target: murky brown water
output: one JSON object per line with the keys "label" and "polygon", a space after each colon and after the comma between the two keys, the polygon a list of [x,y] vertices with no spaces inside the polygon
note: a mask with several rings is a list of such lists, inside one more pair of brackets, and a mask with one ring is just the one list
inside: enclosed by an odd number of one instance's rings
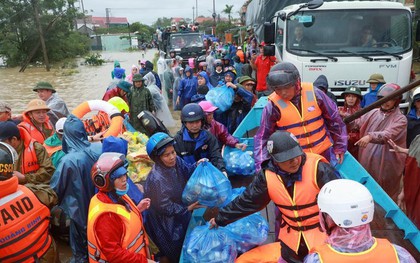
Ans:
{"label": "murky brown water", "polygon": [[[1,84],[0,82],[1,94],[0,99],[8,102],[12,105],[13,114],[21,113],[31,99],[37,98],[37,94],[31,90],[38,81],[47,81],[51,83],[57,91],[60,97],[65,100],[70,111],[83,101],[94,99],[101,99],[108,85],[111,81],[111,72],[113,69],[113,61],[116,60],[120,61],[122,67],[126,69],[126,75],[130,74],[132,64],[138,65],[138,60],[142,59],[141,52],[102,52],[102,58],[108,62],[100,66],[89,66],[81,65],[85,59],[77,59],[79,65],[75,70],[79,72],[68,76],[63,75],[70,69],[60,69],[58,64],[53,66],[50,72],[41,67],[28,67],[24,73],[19,73],[19,68],[0,68],[0,74]],[[157,50],[153,49],[146,52],[145,59],[152,60]]]}

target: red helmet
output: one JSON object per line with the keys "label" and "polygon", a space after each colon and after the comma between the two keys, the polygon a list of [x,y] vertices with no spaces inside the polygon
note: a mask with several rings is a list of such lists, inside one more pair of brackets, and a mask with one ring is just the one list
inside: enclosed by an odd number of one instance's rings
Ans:
{"label": "red helmet", "polygon": [[[380,88],[377,94],[377,98],[379,99],[383,97],[385,97],[396,91],[401,89],[402,88],[398,85],[393,83],[387,83],[389,84],[385,84],[381,87]],[[397,99],[397,105],[402,99],[402,95],[400,95]]]}
{"label": "red helmet", "polygon": [[203,70],[204,67],[207,67],[207,63],[205,62],[200,62],[198,66],[199,70]]}
{"label": "red helmet", "polygon": [[112,152],[102,153],[97,162],[93,166],[91,170],[91,177],[94,184],[99,190],[104,192],[108,192],[114,189],[114,187],[111,182],[110,179],[111,174],[119,168],[124,166],[125,162],[125,157],[123,154]]}

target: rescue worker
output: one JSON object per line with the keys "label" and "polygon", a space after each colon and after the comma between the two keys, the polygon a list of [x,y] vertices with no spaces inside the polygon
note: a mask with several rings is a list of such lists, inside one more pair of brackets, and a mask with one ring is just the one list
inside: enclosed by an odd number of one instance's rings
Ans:
{"label": "rescue worker", "polygon": [[52,135],[54,131],[54,128],[52,124],[49,120],[47,113],[50,109],[43,100],[39,99],[34,99],[29,102],[23,114],[23,122],[19,123],[19,127],[26,129],[30,136],[37,141],[42,144],[44,143],[44,140]]}
{"label": "rescue worker", "polygon": [[187,163],[192,164],[203,158],[209,159],[211,163],[226,175],[226,171],[223,159],[221,155],[216,137],[208,131],[204,129],[205,122],[205,114],[201,107],[195,103],[191,103],[183,106],[181,113],[181,120],[183,125],[181,129],[174,137],[175,143],[174,145],[177,155],[184,159]]}
{"label": "rescue worker", "polygon": [[12,146],[18,152],[18,157],[14,165],[14,170],[13,175],[18,178],[19,184],[24,185],[33,191],[44,205],[51,207],[57,203],[57,196],[49,185],[51,177],[55,170],[46,150],[43,146],[32,138],[24,128],[17,126],[13,121],[7,121],[5,122],[0,122],[0,141],[4,142]]}
{"label": "rescue worker", "polygon": [[90,201],[87,228],[88,244],[89,262],[137,262],[141,263],[154,262],[150,259],[149,242],[143,226],[143,220],[141,212],[150,207],[150,199],[143,199],[137,207],[132,200],[128,197],[127,171],[125,167],[125,155],[118,153],[112,153],[108,152],[101,155],[98,160],[93,166],[91,172],[91,179],[99,191]]}
{"label": "rescue worker", "polygon": [[298,139],[303,151],[319,154],[325,157],[334,167],[337,162],[341,163],[347,148],[347,136],[346,127],[338,112],[336,104],[329,99],[325,93],[318,89],[314,89],[312,83],[301,83],[299,73],[296,67],[292,64],[288,62],[282,62],[272,67],[267,77],[267,86],[275,91],[268,98],[269,101],[263,110],[260,126],[254,138],[254,152],[256,167],[257,171],[261,169],[261,164],[269,158],[266,145],[267,139],[275,130],[286,130],[294,134]]}
{"label": "rescue worker", "polygon": [[61,159],[65,154],[62,150],[62,139],[64,131],[63,132],[63,127],[65,122],[67,118],[64,117],[59,119],[55,125],[55,130],[56,132],[51,136],[45,140],[43,145],[47,151],[50,158],[54,167],[57,167]]}
{"label": "rescue worker", "polygon": [[286,131],[277,131],[268,138],[267,149],[271,157],[265,164],[263,170],[258,172],[253,181],[243,193],[226,206],[220,210],[218,216],[210,220],[211,227],[219,225],[224,226],[241,218],[259,211],[268,205],[272,199],[281,214],[281,229],[278,236],[281,246],[281,262],[301,262],[313,247],[324,244],[326,236],[319,228],[319,211],[316,201],[316,197],[319,193],[321,187],[328,182],[337,179],[334,170],[323,156],[312,153],[305,153],[302,149],[294,135]]}
{"label": "rescue worker", "polygon": [[346,179],[340,179],[329,182],[323,186],[318,195],[319,217],[320,224],[323,230],[328,236],[327,243],[316,247],[312,249],[310,254],[305,258],[304,263],[310,263],[321,262],[325,263],[346,262],[391,262],[412,263],[416,262],[407,250],[384,239],[376,238],[372,236],[369,223],[373,220],[374,212],[374,201],[372,196],[367,188],[358,182]]}
{"label": "rescue worker", "polygon": [[19,185],[17,177],[13,175],[14,171],[14,164],[17,160],[17,152],[9,145],[0,141],[0,210],[2,214],[0,221],[0,238],[1,242],[0,251],[0,262],[6,263],[23,262],[27,262],[54,263],[59,262],[55,241],[48,232],[50,212],[48,208],[40,202],[33,192],[23,185]]}

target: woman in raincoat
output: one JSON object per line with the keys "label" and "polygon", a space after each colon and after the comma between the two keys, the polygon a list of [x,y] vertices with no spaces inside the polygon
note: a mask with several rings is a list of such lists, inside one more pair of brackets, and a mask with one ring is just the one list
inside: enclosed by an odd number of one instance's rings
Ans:
{"label": "woman in raincoat", "polygon": [[178,66],[174,68],[174,74],[173,93],[173,107],[174,111],[181,110],[181,108],[180,106],[176,104],[176,99],[177,101],[179,87],[180,83],[183,78],[183,74],[184,70],[181,66]]}
{"label": "woman in raincoat", "polygon": [[198,84],[197,77],[193,76],[193,71],[188,65],[185,70],[185,78],[181,80],[178,91],[178,97],[176,103],[178,105],[182,108],[187,104],[191,102],[191,99],[193,95],[197,94],[197,88]]}
{"label": "woman in raincoat", "polygon": [[146,146],[146,149],[149,156],[155,163],[147,178],[145,186],[145,197],[152,200],[151,205],[148,211],[147,219],[145,224],[146,230],[150,237],[160,250],[160,255],[159,262],[179,262],[184,239],[191,216],[191,212],[195,209],[201,207],[197,202],[187,206],[182,201],[182,193],[190,176],[193,172],[196,166],[185,162],[182,158],[178,157],[173,146],[175,141],[167,134],[160,132],[151,136]]}
{"label": "woman in raincoat", "polygon": [[175,123],[173,119],[166,101],[163,96],[160,92],[159,88],[157,87],[155,78],[152,72],[150,72],[145,75],[145,84],[147,89],[149,89],[150,93],[151,93],[156,110],[156,117],[161,120],[166,127],[174,127]]}

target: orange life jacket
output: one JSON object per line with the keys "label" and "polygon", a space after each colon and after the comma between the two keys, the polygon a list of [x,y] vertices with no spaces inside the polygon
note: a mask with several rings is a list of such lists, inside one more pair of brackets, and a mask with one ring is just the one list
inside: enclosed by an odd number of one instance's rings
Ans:
{"label": "orange life jacket", "polygon": [[[25,113],[23,116],[23,120],[22,122],[18,124],[18,126],[23,128],[29,133],[30,137],[31,137],[40,143],[43,144],[45,140],[49,136],[47,136],[40,131],[36,126],[34,126],[30,118]],[[45,129],[49,130],[54,131],[54,128],[49,120],[49,118],[47,115],[47,121],[43,124],[42,124]]]}
{"label": "orange life jacket", "polygon": [[273,172],[268,170],[265,171],[269,196],[281,212],[282,216],[282,223],[278,238],[297,253],[302,236],[306,245],[310,249],[316,246],[324,244],[326,239],[326,234],[320,231],[319,218],[319,209],[317,203],[317,196],[320,190],[317,184],[317,169],[319,161],[327,162],[325,158],[319,155],[310,153],[306,153],[307,158],[302,170],[302,180],[294,182],[294,188],[293,197],[290,196],[280,176]]}
{"label": "orange life jacket", "polygon": [[10,179],[0,182],[1,189],[10,193],[0,198],[0,209],[1,213],[0,222],[0,262],[4,263],[13,262],[35,262],[35,259],[42,257],[51,246],[52,239],[48,232],[49,226],[50,210],[40,202],[33,192],[24,186],[18,184],[16,176]]}
{"label": "orange life jacket", "polygon": [[50,146],[44,143],[43,145],[47,152],[50,158],[55,152],[62,150],[62,145],[56,146]]}
{"label": "orange life jacket", "polygon": [[281,114],[280,118],[276,123],[279,130],[286,130],[294,134],[298,140],[300,145],[305,152],[308,152],[320,154],[333,145],[328,136],[325,122],[322,116],[322,112],[318,105],[312,83],[302,83],[301,98],[301,113],[299,110],[294,104],[289,101],[285,101],[274,92],[267,98],[279,109]]}
{"label": "orange life jacket", "polygon": [[146,258],[148,255],[147,251],[148,245],[148,240],[143,225],[142,217],[136,206],[125,194],[123,198],[130,206],[132,210],[129,212],[124,206],[117,204],[111,204],[105,203],[99,200],[96,195],[90,200],[87,231],[89,262],[108,262],[105,256],[101,251],[101,247],[100,242],[97,238],[95,231],[95,226],[97,218],[104,213],[113,213],[119,216],[125,224],[125,233],[122,242],[121,247],[134,253],[143,254]]}
{"label": "orange life jacket", "polygon": [[23,153],[21,159],[21,173],[24,174],[37,171],[40,168],[34,145],[34,143],[37,141],[31,137],[27,130],[21,127],[18,127],[19,129],[20,134],[23,141],[24,147]]}
{"label": "orange life jacket", "polygon": [[346,253],[340,252],[334,249],[331,245],[327,244],[314,248],[310,253],[317,253],[319,257],[320,262],[323,263],[338,262],[342,263],[361,262],[388,262],[386,263],[400,262],[395,248],[388,240],[384,239],[376,239],[375,237],[375,242],[371,248],[365,251],[357,253]]}

